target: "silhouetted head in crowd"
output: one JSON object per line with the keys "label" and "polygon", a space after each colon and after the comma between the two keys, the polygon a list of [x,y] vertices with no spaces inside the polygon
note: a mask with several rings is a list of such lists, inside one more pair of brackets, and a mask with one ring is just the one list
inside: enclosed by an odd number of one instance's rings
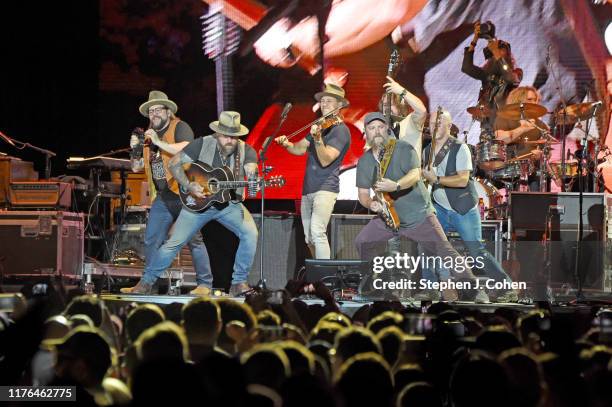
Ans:
{"label": "silhouetted head in crowd", "polygon": [[367,326],[367,328],[375,334],[379,333],[383,329],[387,327],[393,326],[400,327],[403,321],[403,316],[396,312],[391,311],[387,311],[383,313],[370,320]]}
{"label": "silhouetted head in crowd", "polygon": [[500,354],[498,359],[505,371],[508,378],[509,395],[511,399],[511,405],[530,407],[531,406],[538,406],[544,390],[544,383],[542,379],[541,370],[535,356],[522,347],[505,351]]}
{"label": "silhouetted head in crowd", "polygon": [[417,364],[410,363],[412,364],[405,364],[400,366],[395,370],[394,377],[394,383],[396,391],[399,391],[411,384],[418,382],[426,381],[426,375],[422,368]]}
{"label": "silhouetted head in crowd", "polygon": [[163,312],[159,306],[155,304],[142,304],[131,310],[126,318],[125,329],[129,343],[134,343],[144,331],[164,321],[165,317]]}
{"label": "silhouetted head in crowd", "polygon": [[539,342],[543,333],[550,330],[551,326],[551,321],[550,316],[546,311],[540,310],[535,310],[519,317],[517,321],[517,329],[521,343],[532,350],[534,342]]}
{"label": "silhouetted head in crowd", "polygon": [[269,310],[262,310],[257,315],[257,321],[258,325],[271,326],[280,326],[282,322],[280,316],[273,311]]}
{"label": "silhouetted head in crowd", "polygon": [[200,297],[191,301],[184,306],[182,312],[182,324],[189,343],[206,345],[209,346],[214,346],[220,333],[222,325],[221,316],[221,312],[217,303],[209,299]]}
{"label": "silhouetted head in crowd", "polygon": [[225,328],[230,321],[241,321],[245,326],[248,333],[257,326],[256,318],[251,308],[247,304],[239,303],[231,299],[226,298],[222,298],[216,301],[221,311],[222,324],[222,328],[216,344],[227,353],[234,354],[236,351],[234,341],[228,336]]}
{"label": "silhouetted head in crowd", "polygon": [[[507,385],[508,380],[504,370],[500,364],[490,356],[483,352],[479,351],[473,351],[457,363],[452,373],[450,381],[450,394],[453,405],[457,407],[475,407],[496,405],[497,406],[509,406],[509,397]],[[473,388],[477,383],[477,389]]]}
{"label": "silhouetted head in crowd", "polygon": [[483,332],[477,337],[475,347],[478,349],[497,355],[506,350],[516,348],[521,346],[520,342],[513,333],[508,331],[504,326],[493,326],[495,327],[490,327]]}
{"label": "silhouetted head in crowd", "polygon": [[135,344],[138,356],[141,362],[160,359],[165,360],[174,360],[183,362],[189,359],[188,352],[188,345],[186,337],[184,333],[180,327],[171,321],[165,321],[151,328],[148,329],[141,334]]}
{"label": "silhouetted head in crowd", "polygon": [[423,381],[419,381],[405,386],[397,396],[396,407],[411,407],[416,406],[439,407],[443,406],[442,402],[438,393],[432,385]]}
{"label": "silhouetted head in crowd", "polygon": [[309,374],[301,373],[302,374],[293,375],[286,381],[281,390],[281,394],[283,401],[283,407],[309,407],[313,406],[320,407],[335,407],[340,405],[328,381],[326,381]]}
{"label": "silhouetted head in crowd", "polygon": [[351,321],[347,316],[337,312],[330,312],[326,314],[319,320],[319,323],[324,322],[329,322],[338,324],[343,327],[347,328],[351,326],[352,325]]}
{"label": "silhouetted head in crowd", "polygon": [[336,323],[328,322],[320,322],[312,330],[309,338],[310,342],[320,341],[324,341],[333,344],[335,340],[336,335],[345,328],[341,325]]}
{"label": "silhouetted head in crowd", "polygon": [[338,333],[335,339],[334,348],[329,352],[332,356],[332,370],[337,373],[341,365],[350,358],[360,353],[373,352],[379,355],[382,353],[381,345],[374,335],[368,329],[357,327],[353,327],[344,330]]}
{"label": "silhouetted head in crowd", "polygon": [[304,373],[311,374],[315,374],[315,361],[314,354],[306,347],[294,341],[283,341],[274,343],[283,350],[289,361],[291,373],[293,375]]}
{"label": "silhouetted head in crowd", "polygon": [[91,295],[83,295],[74,298],[67,306],[64,314],[68,317],[78,314],[83,314],[88,316],[96,327],[100,326],[102,322],[102,312],[103,302],[98,297]]}
{"label": "silhouetted head in crowd", "polygon": [[55,339],[59,339],[64,337],[68,334],[71,329],[71,323],[65,316],[61,315],[57,315],[46,319],[45,324],[44,339],[49,340]]}
{"label": "silhouetted head in crowd", "polygon": [[132,406],[145,407],[160,406],[215,405],[209,403],[209,395],[206,387],[202,383],[195,366],[178,359],[155,359],[142,362],[135,369],[131,386],[133,399]]}
{"label": "silhouetted head in crowd", "polygon": [[290,376],[291,372],[289,360],[285,353],[275,344],[260,344],[255,346],[247,352],[242,354],[240,359],[244,368],[246,380],[249,385],[255,384],[264,386],[274,390],[279,391],[286,378]]}
{"label": "silhouetted head in crowd", "polygon": [[404,344],[404,334],[402,330],[396,326],[389,326],[380,331],[376,336],[380,343],[382,348],[382,354],[384,358],[391,367],[395,366],[398,361],[400,356],[403,352]]}
{"label": "silhouetted head in crowd", "polygon": [[112,363],[112,358],[111,347],[103,332],[96,328],[84,327],[79,327],[72,331],[63,339],[55,345],[56,355],[56,359],[55,370],[57,377],[63,381],[77,384],[86,387],[92,387],[100,385]]}
{"label": "silhouetted head in crowd", "polygon": [[209,395],[210,406],[240,406],[245,405],[246,391],[246,381],[243,367],[237,359],[220,352],[211,352],[195,364],[198,371],[205,393]]}
{"label": "silhouetted head in crowd", "polygon": [[337,373],[335,383],[347,406],[386,406],[390,405],[393,395],[393,384],[389,366],[386,362],[379,354],[370,352],[358,354],[346,360]]}
{"label": "silhouetted head in crowd", "polygon": [[91,327],[91,328],[95,327],[94,323],[90,317],[84,314],[77,314],[69,317],[69,321],[72,328],[80,327],[82,326],[87,327]]}

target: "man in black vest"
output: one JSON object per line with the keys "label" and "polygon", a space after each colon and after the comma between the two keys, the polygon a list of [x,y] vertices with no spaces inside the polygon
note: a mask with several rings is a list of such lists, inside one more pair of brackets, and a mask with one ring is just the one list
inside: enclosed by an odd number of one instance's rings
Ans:
{"label": "man in black vest", "polygon": [[[422,173],[424,178],[432,185],[432,200],[439,221],[446,233],[453,230],[458,232],[473,258],[481,257],[487,277],[497,282],[512,282],[501,266],[487,250],[482,242],[481,218],[478,208],[478,196],[471,176],[473,167],[471,153],[467,145],[450,135],[452,120],[450,114],[442,109],[439,120],[439,126],[436,134],[433,166],[431,170],[424,168]],[[514,290],[502,290],[496,300],[500,302],[517,301],[517,295]],[[428,163],[431,152],[429,146],[423,151],[423,162]],[[433,124],[436,119],[436,112],[430,117]]]}

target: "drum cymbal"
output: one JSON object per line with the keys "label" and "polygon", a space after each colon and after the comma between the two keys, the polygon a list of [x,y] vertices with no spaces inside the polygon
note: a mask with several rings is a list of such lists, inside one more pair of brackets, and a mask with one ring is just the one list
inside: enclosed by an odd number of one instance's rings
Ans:
{"label": "drum cymbal", "polygon": [[469,107],[466,109],[468,113],[470,113],[475,120],[481,120],[491,116],[491,110],[487,107],[483,105],[476,105],[478,106],[473,106]]}
{"label": "drum cymbal", "polygon": [[[571,123],[581,120],[585,120],[593,116],[595,112],[595,108],[601,105],[601,101],[596,102],[589,102],[570,105],[566,107],[565,112],[566,112],[565,119],[565,123]],[[565,109],[561,108],[555,112],[556,120],[559,122],[563,120],[564,113],[563,113]]]}
{"label": "drum cymbal", "polygon": [[532,103],[513,103],[505,106],[499,110],[497,114],[501,117],[510,120],[533,119],[539,118],[547,113],[547,110],[544,106]]}
{"label": "drum cymbal", "polygon": [[519,140],[515,143],[518,143],[528,145],[534,145],[553,144],[560,144],[560,142],[559,141],[541,140]]}

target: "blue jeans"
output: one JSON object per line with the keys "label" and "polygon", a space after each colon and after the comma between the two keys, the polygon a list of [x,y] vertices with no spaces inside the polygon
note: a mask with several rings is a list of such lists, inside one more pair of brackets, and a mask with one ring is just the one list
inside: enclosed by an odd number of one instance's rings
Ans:
{"label": "blue jeans", "polygon": [[[150,284],[154,283],[164,271],[169,267],[177,252],[207,223],[214,220],[218,222],[235,234],[240,240],[235,259],[232,280],[232,284],[243,283],[247,281],[249,271],[251,267],[256,253],[258,230],[249,211],[240,203],[231,203],[222,210],[212,207],[203,212],[197,213],[183,209],[174,225],[173,233],[155,254],[152,260],[147,264],[143,278],[144,282]],[[212,274],[209,269],[204,279],[206,285],[212,287]]]}
{"label": "blue jeans", "polygon": [[[178,197],[174,200],[164,200],[158,195],[150,207],[149,217],[145,231],[144,244],[145,260],[146,264],[150,263],[157,251],[163,243],[166,238],[171,227],[178,217],[182,207],[181,203]],[[189,246],[192,256],[196,277],[197,284],[212,285],[212,277],[209,256],[200,232],[194,234],[193,238],[189,242]]]}
{"label": "blue jeans", "polygon": [[[445,232],[454,231],[458,232],[469,252],[471,257],[475,258],[480,256],[484,265],[484,270],[488,278],[494,279],[496,281],[511,281],[511,279],[496,260],[491,253],[488,252],[482,240],[482,233],[480,216],[477,205],[466,213],[462,215],[453,210],[448,210],[434,202],[434,206],[437,214],[438,219]],[[422,270],[423,278],[431,280],[438,280],[432,270]],[[445,280],[444,276],[440,276],[440,280]]]}

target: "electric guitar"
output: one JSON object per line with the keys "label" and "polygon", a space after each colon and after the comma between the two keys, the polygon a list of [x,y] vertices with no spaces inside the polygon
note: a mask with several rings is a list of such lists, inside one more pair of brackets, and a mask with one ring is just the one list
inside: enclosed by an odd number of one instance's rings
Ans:
{"label": "electric guitar", "polygon": [[[375,191],[375,200],[379,202],[382,208],[378,213],[378,214],[388,228],[394,231],[398,231],[400,227],[400,220],[394,205],[394,201],[388,192]],[[378,164],[377,181],[380,181],[383,177],[381,166]],[[379,154],[378,161],[381,163],[385,154],[386,148],[382,148]]]}
{"label": "electric guitar", "polygon": [[[193,195],[181,186],[179,189],[179,195],[183,206],[192,211],[199,212],[203,212],[215,203],[224,203],[236,198],[235,189],[240,188],[247,188],[250,197],[256,196],[257,190],[257,186],[260,181],[254,180],[239,181],[235,180],[232,171],[227,167],[215,168],[203,163],[191,163],[185,171],[186,175],[190,182],[196,182],[202,186],[205,197],[200,198]],[[266,187],[281,187],[285,184],[285,180],[283,176],[274,176],[264,182]]]}

